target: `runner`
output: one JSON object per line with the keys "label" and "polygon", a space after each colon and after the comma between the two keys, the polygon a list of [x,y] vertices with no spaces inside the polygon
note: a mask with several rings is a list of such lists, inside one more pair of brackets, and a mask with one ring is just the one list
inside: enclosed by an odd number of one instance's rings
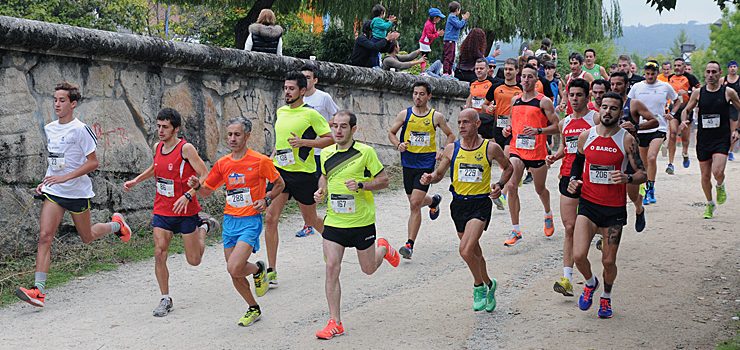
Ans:
{"label": "runner", "polygon": [[344,329],[340,314],[341,290],[339,278],[343,256],[346,248],[356,248],[361,271],[368,275],[375,273],[385,259],[394,267],[398,266],[400,259],[398,254],[384,238],[378,238],[376,247],[375,207],[373,192],[388,187],[389,179],[373,147],[355,141],[353,136],[357,130],[357,116],[348,110],[343,110],[335,114],[332,125],[332,133],[335,144],[324,149],[321,155],[322,174],[314,198],[316,202],[321,202],[328,197],[326,217],[318,228],[323,234],[323,253],[326,260],[326,274],[325,287],[330,316],[327,326],[316,332],[316,338],[327,339],[344,334]]}
{"label": "runner", "polygon": [[498,79],[492,78],[488,75],[488,70],[489,71],[486,59],[481,58],[476,61],[474,69],[476,75],[476,79],[470,83],[470,93],[466,101],[465,108],[473,108],[479,113],[479,117],[481,120],[482,126],[478,131],[482,137],[489,139],[493,138],[494,117],[485,110],[483,109],[488,90],[495,84]]}
{"label": "runner", "polygon": [[[316,88],[318,81],[318,74],[319,70],[315,65],[307,64],[301,68],[301,73],[306,77],[307,83],[306,93],[303,100],[307,107],[311,107],[320,113],[328,123],[334,114],[338,111],[338,107],[330,94]],[[304,219],[304,227],[296,232],[296,237],[304,237],[314,234],[314,230],[312,226],[308,225],[306,218],[311,216],[310,211],[305,214],[301,212]],[[320,177],[319,160],[321,148],[314,148],[314,156],[316,164],[316,170],[315,175],[317,179]],[[309,207],[303,207],[305,210]]]}
{"label": "runner", "polygon": [[631,57],[623,54],[619,56],[618,61],[618,66],[619,70],[627,74],[628,80],[627,93],[631,89],[633,85],[641,81],[645,80],[645,78],[641,76],[634,73],[631,68],[632,62]]}
{"label": "runner", "polygon": [[[250,121],[242,117],[230,119],[226,129],[228,147],[232,152],[220,158],[213,166],[205,181],[201,182],[195,175],[188,178],[188,185],[204,198],[225,185],[226,193],[222,232],[224,252],[228,272],[235,288],[248,305],[248,310],[238,322],[239,326],[249,326],[261,318],[262,312],[253,295],[246,277],[252,274],[257,296],[263,296],[269,288],[269,282],[266,278],[266,267],[264,261],[248,262],[251,255],[261,249],[259,240],[262,230],[262,214],[270,205],[271,199],[281,196],[285,183],[271,160],[267,157],[247,147],[247,142],[251,134],[252,126]],[[273,184],[272,189],[266,194],[266,181]]]}
{"label": "runner", "polygon": [[[423,173],[433,172],[437,158],[441,157],[441,152],[437,153],[436,131],[438,127],[446,136],[445,145],[454,142],[455,137],[442,114],[429,106],[429,102],[432,97],[430,84],[418,80],[413,86],[413,106],[399,112],[388,133],[389,140],[400,153],[403,170],[403,177],[404,187],[410,206],[408,224],[408,239],[405,245],[399,249],[399,253],[406,259],[411,259],[414,246],[421,224],[421,207],[429,206],[429,216],[434,221],[439,215],[439,205],[442,198],[440,194],[428,195],[429,185],[424,185],[419,182]],[[400,129],[400,140],[397,135]]]}
{"label": "runner", "polygon": [[[645,81],[636,83],[628,93],[628,98],[638,100],[644,103],[650,112],[657,117],[659,124],[657,128],[647,129],[641,129],[637,131],[638,135],[640,155],[642,159],[646,160],[647,175],[648,179],[646,185],[645,196],[643,200],[643,205],[653,204],[656,203],[655,191],[655,184],[657,169],[657,155],[665,138],[667,130],[667,124],[666,119],[672,119],[681,104],[676,103],[679,96],[670,84],[658,81],[657,78],[659,67],[653,62],[648,62],[644,67]],[[667,99],[675,103],[671,112],[665,113],[665,107]]]}
{"label": "runner", "polygon": [[572,105],[571,107],[566,92],[571,81],[577,78],[584,79],[590,83],[594,81],[594,77],[589,73],[581,68],[585,59],[579,53],[573,52],[569,58],[571,72],[565,77],[565,82],[561,82],[562,86],[560,87],[561,101],[559,107],[559,111],[565,111],[569,115],[573,113]]}
{"label": "runner", "polygon": [[591,99],[594,101],[589,101],[587,107],[590,110],[597,112],[599,111],[599,107],[601,103],[604,94],[610,91],[610,85],[609,81],[602,79],[595,79],[591,84]]}
{"label": "runner", "polygon": [[[579,193],[571,194],[567,189],[570,179],[570,173],[572,164],[576,155],[579,135],[598,123],[598,113],[587,108],[589,97],[589,83],[583,79],[574,79],[569,86],[568,98],[575,112],[559,122],[559,128],[561,135],[559,147],[555,154],[547,156],[546,161],[548,167],[558,160],[563,159],[560,169],[559,183],[560,199],[560,214],[565,230],[565,234],[563,242],[563,277],[553,285],[553,290],[566,296],[573,296],[572,276],[573,272],[573,259],[572,255],[573,241],[573,235],[577,213]],[[600,79],[596,81],[604,81]]]}
{"label": "runner", "polygon": [[[586,280],[583,292],[579,298],[579,308],[585,311],[591,307],[593,294],[599,286],[599,281],[592,273],[588,255],[591,241],[596,233],[600,233],[604,238],[602,256],[604,290],[601,296],[598,318],[612,318],[611,292],[617,273],[616,259],[623,227],[626,223],[626,183],[638,184],[646,180],[645,170],[639,157],[636,139],[619,126],[624,102],[620,94],[609,92],[603,98],[600,113],[601,123],[580,135],[578,141],[578,152],[573,163],[568,191],[573,194],[581,191],[574,235],[573,253],[576,266]],[[627,163],[635,170],[635,174],[626,174]]]}
{"label": "runner", "polygon": [[503,69],[505,81],[493,86],[487,91],[485,104],[487,113],[495,115],[496,120],[496,124],[494,128],[494,140],[504,151],[508,157],[511,137],[503,137],[503,129],[510,125],[511,110],[513,98],[523,92],[520,84],[516,83],[516,76],[518,69],[518,64],[516,59],[510,58],[505,61]]}
{"label": "runner", "polygon": [[[677,102],[679,106],[670,117],[670,129],[668,147],[669,164],[667,166],[666,173],[670,174],[674,174],[675,170],[673,163],[675,158],[676,148],[676,140],[678,132],[680,126],[680,122],[677,117],[680,116],[694,89],[698,89],[701,85],[697,78],[691,74],[685,72],[685,61],[680,58],[674,59],[674,74],[669,77],[669,83],[682,99]],[[690,139],[690,128],[683,129],[681,133],[683,152],[683,167],[687,169],[690,165],[688,154]],[[689,115],[689,122],[693,120],[692,115]]]}
{"label": "runner", "polygon": [[[733,60],[728,63],[728,76],[721,78],[721,84],[726,85],[731,88],[737,92],[740,91],[740,76],[736,73],[738,73],[738,65],[736,61]],[[731,130],[737,129],[739,125],[738,120],[738,111],[734,108],[730,108],[729,114],[730,118],[730,124]],[[733,150],[735,146],[736,142],[732,142],[728,155],[728,161],[734,161],[734,155]]]}
{"label": "runner", "polygon": [[47,153],[48,166],[43,180],[36,188],[37,197],[42,198],[43,202],[39,220],[40,232],[37,250],[34,286],[28,288],[18,287],[15,292],[17,297],[33,306],[44,307],[45,303],[47,275],[51,264],[51,246],[65,212],[70,212],[75,227],[83,243],[87,244],[108,234],[115,233],[124,243],[131,239],[131,230],[120,213],[112,214],[111,222],[91,224],[90,202],[94,194],[91,181],[87,174],[97,169],[98,165],[96,150],[97,139],[91,128],[75,117],[73,113],[81,98],[78,87],[67,82],[61,82],[54,89],[54,113],[58,119],[44,126],[44,130],[47,142]]}
{"label": "runner", "polygon": [[535,191],[539,196],[544,208],[544,233],[547,238],[554,234],[554,224],[550,204],[550,193],[545,186],[548,167],[544,166],[547,153],[546,135],[557,133],[559,120],[556,114],[551,100],[543,95],[535,92],[534,87],[537,77],[536,68],[527,64],[522,71],[522,80],[523,94],[512,99],[512,109],[511,124],[504,132],[504,136],[511,136],[510,150],[511,148],[510,158],[514,171],[513,175],[506,186],[511,219],[513,227],[509,238],[503,243],[507,246],[514,246],[522,237],[522,232],[519,225],[519,218],[520,204],[518,190],[518,185],[525,167],[528,167],[534,178]]}
{"label": "runner", "polygon": [[159,142],[154,148],[153,163],[137,177],[124,183],[123,188],[126,193],[138,184],[152,177],[156,178],[156,188],[152,221],[155,256],[155,273],[161,294],[160,302],[153,312],[153,316],[158,317],[166,316],[174,306],[169,293],[169,271],[167,265],[170,243],[174,234],[181,234],[187,262],[194,267],[200,264],[205,248],[205,237],[210,228],[219,226],[214,218],[203,220],[197,214],[202,210],[194,191],[186,185],[190,176],[196,175],[204,181],[208,171],[194,146],[178,136],[181,125],[181,116],[175,109],[164,108],[157,114],[157,127]]}
{"label": "runner", "polygon": [[[284,187],[279,195],[272,197],[272,204],[267,208],[265,218],[265,241],[269,265],[266,278],[271,287],[277,287],[277,278],[276,265],[279,240],[278,233],[278,222],[283,209],[290,198],[294,198],[298,203],[301,213],[308,226],[315,227],[315,223],[320,222],[316,212],[316,204],[313,197],[318,185],[314,175],[316,168],[313,148],[323,148],[333,143],[330,134],[330,130],[327,122],[321,114],[306,104],[303,100],[308,85],[306,77],[301,72],[292,72],[287,75],[284,84],[284,97],[286,104],[278,109],[276,113],[277,117],[274,125],[275,135],[275,144],[273,161],[285,183]],[[272,189],[268,184],[268,190]]]}
{"label": "runner", "polygon": [[[491,198],[500,197],[503,186],[510,180],[513,170],[509,161],[500,146],[490,140],[484,139],[477,134],[477,128],[481,125],[476,112],[471,109],[464,109],[458,117],[459,140],[446,146],[438,167],[432,172],[423,174],[421,182],[425,184],[438,183],[450,168],[451,184],[450,189],[453,199],[450,205],[450,211],[460,242],[459,253],[470,269],[474,281],[473,296],[473,310],[492,312],[496,307],[495,293],[497,285],[496,279],[489,278],[485,259],[479,241],[490,222],[492,207]],[[498,182],[492,183],[491,163],[494,159],[503,170]],[[532,88],[535,81],[529,78]]]}
{"label": "runner", "polygon": [[705,220],[713,218],[715,206],[712,195],[712,185],[711,181],[712,175],[716,181],[717,199],[717,204],[724,204],[727,196],[724,184],[727,155],[731,143],[736,141],[740,136],[740,129],[730,130],[730,107],[740,111],[740,100],[736,91],[728,85],[720,85],[719,80],[722,72],[720,64],[714,60],[706,64],[705,75],[705,86],[693,92],[687,105],[681,115],[681,128],[687,128],[690,122],[687,115],[691,111],[698,106],[700,119],[698,125],[696,143],[697,158],[700,165],[702,189],[707,200],[704,216]]}
{"label": "runner", "polygon": [[584,51],[584,64],[582,69],[592,75],[594,79],[604,79],[608,77],[604,68],[596,63],[596,54],[595,49],[589,48]]}
{"label": "runner", "polygon": [[669,82],[669,77],[671,76],[672,72],[672,66],[670,61],[664,61],[661,66],[661,72],[658,76],[657,80],[664,82]]}

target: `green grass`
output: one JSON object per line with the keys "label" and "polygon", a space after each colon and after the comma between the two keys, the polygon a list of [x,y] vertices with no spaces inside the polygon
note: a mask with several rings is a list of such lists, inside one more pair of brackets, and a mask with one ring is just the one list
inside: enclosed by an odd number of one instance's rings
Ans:
{"label": "green grass", "polygon": [[[726,340],[722,342],[717,345],[716,350],[740,350],[740,321],[733,321],[735,328],[735,336],[731,339]],[[740,317],[740,311],[735,315]]]}

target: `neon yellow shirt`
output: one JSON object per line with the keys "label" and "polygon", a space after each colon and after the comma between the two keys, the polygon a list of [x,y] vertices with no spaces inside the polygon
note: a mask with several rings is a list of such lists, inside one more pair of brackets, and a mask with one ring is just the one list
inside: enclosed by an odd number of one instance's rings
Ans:
{"label": "neon yellow shirt", "polygon": [[277,116],[275,124],[275,156],[273,160],[275,166],[286,171],[312,173],[316,172],[316,167],[313,148],[309,147],[292,148],[287,140],[295,135],[300,138],[313,140],[320,136],[331,132],[328,123],[320,113],[304,104],[296,108],[291,108],[287,105],[280,107],[277,111]]}

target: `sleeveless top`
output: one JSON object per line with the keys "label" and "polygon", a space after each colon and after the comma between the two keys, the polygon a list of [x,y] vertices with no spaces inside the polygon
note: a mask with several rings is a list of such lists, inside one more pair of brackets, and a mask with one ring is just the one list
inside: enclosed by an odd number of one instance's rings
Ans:
{"label": "sleeveless top", "polygon": [[729,108],[733,108],[726,98],[726,85],[721,85],[718,91],[712,92],[708,91],[705,86],[701,86],[698,106],[699,108],[699,116],[697,132],[697,145],[704,141],[712,143],[719,142],[730,142],[731,135],[729,115]]}
{"label": "sleeveless top", "polygon": [[510,143],[510,153],[514,154],[525,160],[544,160],[547,155],[547,135],[543,134],[527,136],[521,134],[525,126],[529,126],[533,128],[544,128],[548,126],[548,120],[545,114],[540,107],[540,102],[545,96],[540,93],[529,101],[524,102],[520,96],[513,102],[511,119],[512,137]]}
{"label": "sleeveless top", "polygon": [[191,189],[187,184],[187,180],[192,176],[198,176],[190,163],[182,157],[182,150],[187,141],[181,138],[177,145],[167,154],[163,153],[164,142],[160,142],[157,146],[154,156],[154,174],[156,182],[156,190],[153,214],[165,216],[188,216],[197,215],[201,208],[198,201],[195,197],[188,203],[187,212],[177,214],[173,212],[174,203],[186,192]]}
{"label": "sleeveless top", "polygon": [[[569,88],[569,85],[571,81],[578,78],[583,79],[584,79],[584,77],[587,72],[582,67],[582,71],[580,75],[575,78],[572,77],[572,73],[568,74],[568,78],[565,85],[566,95]],[[566,99],[567,104],[566,113],[568,115],[572,114],[574,112],[569,100]]]}
{"label": "sleeveless top", "polygon": [[578,147],[578,138],[581,133],[590,129],[595,125],[594,116],[597,114],[593,111],[589,111],[589,113],[580,118],[573,118],[571,114],[563,120],[562,136],[565,141],[565,153],[560,170],[560,175],[564,177],[569,177],[572,165],[576,155]]}
{"label": "sleeveless top", "polygon": [[468,150],[461,147],[461,140],[455,141],[453,155],[451,161],[450,172],[451,182],[450,189],[454,199],[458,199],[487,198],[490,192],[491,174],[491,162],[488,158],[487,151],[490,140],[484,138],[482,144],[474,150]]}
{"label": "sleeveless top", "polygon": [[620,128],[616,134],[608,138],[599,136],[596,131],[596,127],[592,127],[589,131],[589,135],[584,147],[585,162],[581,197],[590,202],[607,207],[622,207],[626,205],[626,184],[617,184],[612,182],[610,172],[616,170],[625,171],[628,163],[624,142],[626,130]]}
{"label": "sleeveless top", "polygon": [[598,64],[594,64],[594,68],[588,69],[585,65],[582,65],[582,70],[591,74],[594,78],[595,79],[602,79],[601,72],[601,66]]}
{"label": "sleeveless top", "polygon": [[412,107],[408,107],[405,120],[401,130],[400,142],[408,142],[407,150],[401,153],[401,158],[402,166],[408,168],[427,169],[434,168],[436,160],[436,129],[433,118],[435,109],[431,108],[429,112],[423,116],[418,116],[413,113]]}

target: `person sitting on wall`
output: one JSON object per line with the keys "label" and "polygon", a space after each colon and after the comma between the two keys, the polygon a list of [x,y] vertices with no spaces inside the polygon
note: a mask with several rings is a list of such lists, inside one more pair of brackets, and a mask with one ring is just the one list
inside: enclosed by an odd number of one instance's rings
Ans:
{"label": "person sitting on wall", "polygon": [[377,56],[379,52],[382,53],[390,52],[392,48],[392,42],[398,39],[400,35],[398,32],[390,32],[387,34],[385,39],[373,42],[371,39],[372,33],[370,21],[366,21],[362,27],[362,31],[358,36],[354,45],[349,64],[355,66],[373,68],[373,58]]}
{"label": "person sitting on wall", "polygon": [[282,36],[284,31],[282,27],[276,24],[276,18],[274,12],[269,9],[262,9],[259,15],[256,23],[251,24],[248,28],[249,33],[245,45],[245,51],[261,52],[282,55]]}
{"label": "person sitting on wall", "polygon": [[388,54],[383,60],[382,65],[383,69],[388,70],[392,68],[396,69],[396,71],[406,70],[425,61],[426,61],[425,57],[418,58],[420,54],[420,50],[416,50],[410,53],[406,54],[399,54],[400,48],[398,41],[393,41],[391,50]]}

